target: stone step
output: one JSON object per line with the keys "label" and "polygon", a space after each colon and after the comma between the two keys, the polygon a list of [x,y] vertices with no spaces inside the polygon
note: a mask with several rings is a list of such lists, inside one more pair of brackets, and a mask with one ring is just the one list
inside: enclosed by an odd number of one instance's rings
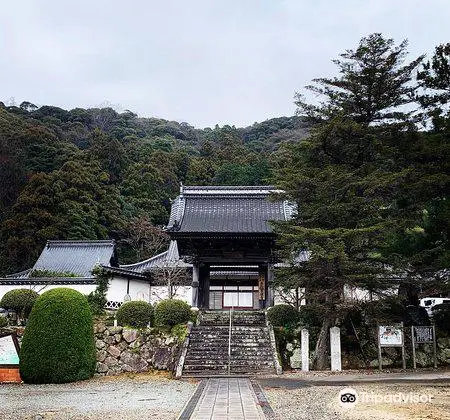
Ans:
{"label": "stone step", "polygon": [[[186,361],[185,364],[185,369],[200,369],[204,368],[211,369],[221,369],[224,367],[228,368],[228,361],[221,361],[217,363],[194,363]],[[236,367],[240,368],[245,367],[256,369],[260,367],[273,368],[273,362],[261,363],[248,363],[248,361],[231,361],[231,367]]]}
{"label": "stone step", "polygon": [[[197,376],[201,377],[210,376],[215,376],[228,375],[228,367],[221,370],[197,369],[187,370],[189,371],[184,372],[185,376],[190,376],[194,377]],[[240,368],[234,367],[236,368],[231,368],[230,373],[232,375],[243,375],[247,374],[251,375],[266,374],[271,374],[275,373],[275,369],[271,368],[265,369],[259,369],[255,370],[255,369]]]}
{"label": "stone step", "polygon": [[[259,325],[264,326],[266,321],[264,312],[248,311],[233,311],[231,320],[233,325],[241,325],[245,326],[252,325]],[[230,319],[230,315],[229,311],[205,311],[201,313],[200,322],[201,325],[205,325],[225,326],[229,325]]]}
{"label": "stone step", "polygon": [[[191,331],[189,345],[182,374],[191,376],[228,375],[229,363],[229,311],[206,311],[201,313],[200,320],[200,325],[193,327]],[[255,312],[233,311],[231,334],[231,374],[255,374],[260,372],[269,373],[274,373],[273,356],[273,351],[271,346],[269,332],[266,324],[264,311]]]}
{"label": "stone step", "polygon": [[[204,341],[190,341],[189,346],[191,348],[198,348],[206,351],[210,349],[214,350],[218,348],[224,348],[228,349],[229,345],[228,340],[224,341],[212,340],[206,340]],[[231,340],[231,348],[240,348],[244,347],[259,348],[270,347],[270,341],[265,339],[264,340],[256,341],[247,340],[239,341]]]}
{"label": "stone step", "polygon": [[[190,337],[190,341],[207,341],[214,342],[212,341],[223,342],[228,342],[230,336],[209,336],[195,335]],[[270,338],[268,335],[252,337],[252,336],[247,337],[245,336],[237,336],[231,335],[231,340],[235,342],[245,342],[250,341],[255,342],[262,341],[266,341]]]}
{"label": "stone step", "polygon": [[[208,333],[209,334],[200,334],[196,333],[190,335],[190,338],[196,340],[219,339],[224,340],[228,340],[230,336],[229,334],[218,334],[216,335]],[[247,335],[243,334],[233,334],[232,332],[231,337],[234,340],[253,340],[264,339],[269,337],[269,335],[261,333],[259,334],[251,334]]]}
{"label": "stone step", "polygon": [[[200,325],[198,326],[194,326],[192,330],[193,331],[204,331],[209,332],[207,331],[216,332],[229,332],[229,326],[206,325]],[[262,331],[267,329],[267,326],[246,326],[248,327],[240,326],[232,326],[232,331],[235,332],[253,332]]]}
{"label": "stone step", "polygon": [[[246,354],[231,354],[231,358],[234,360],[253,360],[262,361],[273,360],[272,354],[268,352],[263,354],[254,354],[250,355]],[[228,353],[216,354],[211,354],[213,355],[208,354],[206,355],[198,353],[194,353],[191,352],[186,356],[186,360],[215,360],[224,359],[228,360]]]}
{"label": "stone step", "polygon": [[[211,335],[212,336],[229,336],[230,332],[228,330],[224,331],[220,330],[214,331],[216,330],[193,329],[191,332],[191,336],[203,336],[203,337]],[[248,337],[259,336],[268,334],[266,329],[257,329],[259,330],[240,331],[232,330],[231,335],[239,337],[239,336]]]}
{"label": "stone step", "polygon": [[[218,359],[213,362],[206,360],[203,361],[187,359],[184,366],[187,368],[194,366],[206,367],[211,366],[215,367],[216,366],[228,366],[228,359]],[[265,367],[263,366],[273,367],[274,363],[273,361],[263,361],[265,362],[259,361],[250,362],[247,360],[232,360],[232,366],[249,366],[253,368],[257,368],[258,366]]]}

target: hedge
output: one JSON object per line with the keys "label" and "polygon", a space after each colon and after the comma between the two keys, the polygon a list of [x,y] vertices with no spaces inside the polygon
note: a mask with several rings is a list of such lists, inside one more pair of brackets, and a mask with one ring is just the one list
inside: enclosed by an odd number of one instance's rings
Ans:
{"label": "hedge", "polygon": [[283,327],[294,326],[299,322],[300,318],[300,314],[293,306],[285,304],[279,304],[281,305],[276,305],[268,309],[267,314],[269,322],[274,326],[279,327]]}
{"label": "hedge", "polygon": [[128,326],[138,328],[144,328],[148,326],[151,322],[153,315],[153,307],[148,303],[144,301],[131,301],[125,303],[121,305],[117,312],[116,316],[118,324],[122,326]]}
{"label": "hedge", "polygon": [[34,304],[39,296],[39,294],[33,290],[29,289],[14,289],[7,292],[3,297],[0,302],[0,307],[2,307],[9,310],[13,310],[20,318],[28,318],[29,315]]}
{"label": "hedge", "polygon": [[1,315],[0,316],[0,328],[7,327],[9,323],[7,318],[5,316]]}
{"label": "hedge", "polygon": [[179,324],[185,323],[189,321],[191,317],[191,309],[189,305],[185,302],[181,300],[171,299],[161,300],[155,307],[154,314],[155,321],[155,325],[160,326],[173,326]]}
{"label": "hedge", "polygon": [[20,373],[23,380],[28,383],[63,383],[87,379],[93,376],[96,364],[92,315],[86,297],[77,291],[67,288],[55,288],[44,293],[40,296],[33,307],[24,334],[20,354]]}

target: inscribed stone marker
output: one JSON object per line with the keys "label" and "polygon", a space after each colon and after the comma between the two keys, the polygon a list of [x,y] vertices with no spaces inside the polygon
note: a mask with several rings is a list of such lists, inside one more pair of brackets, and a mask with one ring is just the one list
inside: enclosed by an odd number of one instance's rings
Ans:
{"label": "inscribed stone marker", "polygon": [[341,348],[340,331],[340,327],[332,327],[330,330],[330,336],[331,358],[331,371],[342,371],[341,362]]}
{"label": "inscribed stone marker", "polygon": [[309,331],[306,329],[302,329],[301,332],[301,353],[302,361],[301,365],[302,367],[302,371],[309,371]]}

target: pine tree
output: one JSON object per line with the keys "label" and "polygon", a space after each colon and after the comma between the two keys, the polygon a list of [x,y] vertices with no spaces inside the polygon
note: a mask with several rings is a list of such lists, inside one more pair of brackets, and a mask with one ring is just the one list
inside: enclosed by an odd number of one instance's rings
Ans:
{"label": "pine tree", "polygon": [[[280,273],[278,282],[285,287],[305,287],[307,299],[321,307],[322,325],[316,346],[315,359],[316,368],[325,369],[327,362],[327,338],[329,327],[339,323],[353,304],[345,298],[344,289],[355,287],[380,295],[391,286],[396,266],[381,252],[386,245],[387,235],[397,223],[398,211],[398,186],[404,182],[403,168],[396,160],[399,150],[410,139],[414,140],[415,127],[407,122],[410,114],[404,107],[413,104],[415,87],[411,83],[413,71],[421,61],[421,57],[404,66],[407,42],[403,41],[398,47],[392,39],[385,39],[379,34],[373,34],[361,40],[356,51],[348,50],[341,56],[344,60],[334,60],[340,72],[339,77],[315,79],[316,85],[306,88],[325,97],[319,105],[305,103],[297,94],[298,111],[321,121],[310,137],[298,144],[285,147],[279,154],[277,180],[289,198],[298,204],[298,215],[291,222],[278,226],[283,257],[291,260],[291,265]],[[310,260],[299,264],[297,258],[301,251],[307,251]]]}
{"label": "pine tree", "polygon": [[348,50],[340,55],[341,59],[333,60],[339,71],[339,76],[331,78],[319,78],[313,80],[314,84],[308,85],[306,89],[324,98],[318,105],[307,102],[300,93],[296,94],[296,103],[299,115],[304,114],[314,119],[325,120],[338,115],[344,115],[352,120],[363,124],[378,123],[388,120],[395,121],[404,121],[412,113],[400,107],[411,104],[417,86],[411,83],[413,79],[413,72],[421,62],[424,56],[419,57],[407,64],[403,64],[407,53],[407,39],[396,46],[393,39],[386,39],[379,33],[375,33],[362,38],[356,50]]}

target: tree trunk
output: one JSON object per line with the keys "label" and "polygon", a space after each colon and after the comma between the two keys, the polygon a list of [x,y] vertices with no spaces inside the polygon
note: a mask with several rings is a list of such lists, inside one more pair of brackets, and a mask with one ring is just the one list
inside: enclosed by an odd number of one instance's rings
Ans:
{"label": "tree trunk", "polygon": [[314,357],[312,363],[316,370],[326,370],[328,367],[328,340],[329,330],[332,324],[331,319],[328,317],[323,320],[321,329],[317,340]]}
{"label": "tree trunk", "polygon": [[169,275],[168,280],[168,298],[171,299],[172,299],[172,288],[171,279]]}

